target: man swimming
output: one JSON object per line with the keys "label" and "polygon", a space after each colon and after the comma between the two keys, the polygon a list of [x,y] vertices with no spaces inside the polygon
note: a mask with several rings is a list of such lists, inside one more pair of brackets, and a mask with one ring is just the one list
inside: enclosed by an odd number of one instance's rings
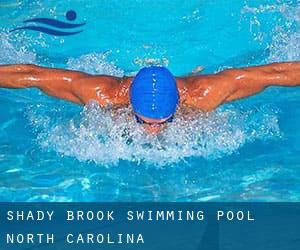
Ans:
{"label": "man swimming", "polygon": [[0,65],[0,88],[38,88],[49,95],[80,104],[85,104],[91,100],[95,100],[103,107],[110,104],[119,106],[124,105],[131,105],[137,122],[141,123],[147,131],[153,134],[157,134],[166,122],[171,122],[179,104],[206,112],[211,111],[223,103],[250,96],[263,90],[269,86],[296,86],[300,84],[300,62],[286,62],[236,69],[228,69],[215,74],[181,77],[174,78],[168,69],[164,67],[154,66],[142,68],[135,77],[117,77],[102,75],[92,75],[81,72],[68,70],[48,68],[28,64],[6,65]]}

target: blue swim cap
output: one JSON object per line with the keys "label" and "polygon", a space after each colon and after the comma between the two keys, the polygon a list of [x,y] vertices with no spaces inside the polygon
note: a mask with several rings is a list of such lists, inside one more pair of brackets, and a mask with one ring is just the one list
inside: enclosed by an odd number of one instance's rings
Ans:
{"label": "blue swim cap", "polygon": [[167,118],[175,113],[179,99],[179,94],[176,83],[175,79],[169,70],[164,67],[156,66],[152,66],[150,67],[146,67],[141,69],[135,77],[130,87],[130,101],[133,108],[134,112],[148,118],[158,119],[162,119]]}

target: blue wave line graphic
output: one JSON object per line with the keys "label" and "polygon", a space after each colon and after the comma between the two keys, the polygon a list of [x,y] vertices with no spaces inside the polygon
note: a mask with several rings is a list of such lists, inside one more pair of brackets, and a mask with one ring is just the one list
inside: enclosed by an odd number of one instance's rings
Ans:
{"label": "blue wave line graphic", "polygon": [[22,22],[26,23],[31,22],[36,23],[40,23],[55,27],[60,28],[74,28],[79,27],[85,25],[85,23],[75,24],[68,23],[60,21],[54,19],[44,18],[32,18],[34,19],[29,19]]}
{"label": "blue wave line graphic", "polygon": [[10,31],[11,32],[18,30],[31,30],[38,31],[49,34],[57,36],[65,36],[77,34],[83,31],[83,30],[78,31],[74,32],[68,32],[55,30],[39,26],[26,26],[22,27],[16,28]]}

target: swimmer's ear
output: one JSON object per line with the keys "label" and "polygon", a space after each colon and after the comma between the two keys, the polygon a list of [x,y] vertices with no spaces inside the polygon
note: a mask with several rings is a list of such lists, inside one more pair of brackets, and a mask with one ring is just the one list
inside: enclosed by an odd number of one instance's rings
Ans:
{"label": "swimmer's ear", "polygon": [[192,72],[187,76],[195,76],[202,72],[204,69],[204,67],[202,66],[197,66],[197,67],[192,70]]}

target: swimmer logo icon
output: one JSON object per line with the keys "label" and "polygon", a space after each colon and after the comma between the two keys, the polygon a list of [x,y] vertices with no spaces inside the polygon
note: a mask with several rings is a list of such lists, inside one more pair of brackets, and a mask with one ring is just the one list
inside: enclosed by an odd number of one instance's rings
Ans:
{"label": "swimmer logo icon", "polygon": [[[47,18],[31,18],[33,19],[28,19],[22,22],[26,23],[31,23],[35,25],[29,25],[15,28],[9,32],[12,32],[20,30],[31,30],[45,33],[50,35],[57,36],[65,36],[74,35],[79,33],[83,31],[84,30],[70,31],[85,25],[87,23],[83,23],[75,24],[73,23],[60,21],[55,19]],[[68,21],[72,21],[76,20],[77,16],[77,14],[74,10],[70,10],[68,11],[67,11],[65,16]],[[45,27],[38,24],[43,24],[49,26],[51,26],[51,28]]]}

